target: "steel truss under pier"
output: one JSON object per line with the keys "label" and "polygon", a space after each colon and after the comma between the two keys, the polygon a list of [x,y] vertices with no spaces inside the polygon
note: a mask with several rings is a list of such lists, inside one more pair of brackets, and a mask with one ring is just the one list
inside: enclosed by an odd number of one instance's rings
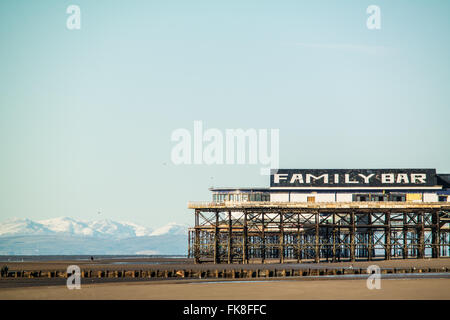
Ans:
{"label": "steel truss under pier", "polygon": [[334,203],[296,203],[246,202],[238,203],[226,202],[224,203],[189,203],[189,208],[195,209],[195,227],[189,230],[189,255],[196,262],[232,263],[306,261],[348,261],[399,258],[450,257],[450,204],[443,203],[368,202]]}

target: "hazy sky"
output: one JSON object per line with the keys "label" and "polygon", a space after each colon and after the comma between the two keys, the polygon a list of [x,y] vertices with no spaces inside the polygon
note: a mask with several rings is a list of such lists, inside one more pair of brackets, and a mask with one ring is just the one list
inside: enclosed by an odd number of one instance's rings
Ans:
{"label": "hazy sky", "polygon": [[[0,219],[19,218],[44,219],[63,216],[92,220],[102,218],[131,221],[155,228],[171,221],[193,224],[193,213],[186,208],[188,200],[210,200],[209,186],[269,186],[269,177],[259,175],[260,165],[174,165],[171,161],[171,133],[179,127],[193,131],[193,120],[202,120],[205,128],[280,129],[280,166],[284,168],[353,168],[416,167],[435,168],[442,173],[450,173],[450,86],[449,1],[241,1],[104,1],[70,0],[37,1],[1,0],[0,5]],[[368,30],[366,8],[372,3],[381,7],[381,30]],[[68,30],[66,7],[78,4],[81,10],[81,30]]]}

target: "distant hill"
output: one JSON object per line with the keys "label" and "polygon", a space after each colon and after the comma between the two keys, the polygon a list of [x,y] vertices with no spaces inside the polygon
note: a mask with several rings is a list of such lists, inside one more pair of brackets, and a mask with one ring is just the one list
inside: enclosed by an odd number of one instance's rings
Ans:
{"label": "distant hill", "polygon": [[119,222],[110,220],[82,221],[67,217],[36,221],[28,219],[13,219],[0,223],[0,255],[76,255],[85,254],[89,255],[110,254],[164,254],[183,255],[187,254],[187,225],[172,223],[154,230],[128,222]]}

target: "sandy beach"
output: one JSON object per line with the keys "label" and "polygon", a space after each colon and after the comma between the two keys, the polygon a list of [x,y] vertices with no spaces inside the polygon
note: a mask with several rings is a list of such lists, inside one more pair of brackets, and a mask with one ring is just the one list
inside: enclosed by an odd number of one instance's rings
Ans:
{"label": "sandy beach", "polygon": [[[400,275],[386,275],[382,278],[380,290],[369,290],[366,285],[366,279],[336,277],[329,279],[322,277],[311,277],[256,279],[205,279],[117,278],[82,278],[80,290],[67,290],[65,278],[0,278],[0,299],[151,299],[217,299],[221,300],[248,299],[381,299],[450,299],[450,277],[445,273],[432,275],[420,274],[406,276]],[[56,261],[3,262],[12,270],[65,270],[69,264],[78,264],[81,269],[98,270],[134,270],[139,269],[148,270],[152,269],[167,270],[180,268],[199,269],[206,270],[216,268],[224,269],[239,268],[251,269],[302,268],[347,268],[351,265],[355,268],[364,268],[373,264],[379,265],[381,269],[394,268],[446,268],[450,266],[450,259],[417,259],[382,261],[370,261],[330,263],[288,263],[282,265],[278,263],[238,265],[193,264],[189,259],[164,259],[146,258],[128,260],[108,259],[89,261],[66,260]],[[398,277],[393,279],[388,276]]]}
{"label": "sandy beach", "polygon": [[83,285],[80,290],[70,290],[63,286],[56,286],[21,288],[8,288],[0,289],[0,299],[95,299],[172,299],[179,300],[202,299],[206,300],[223,299],[227,300],[242,299],[268,299],[272,300],[283,299],[293,300],[304,299],[355,299],[359,300],[386,299],[450,299],[450,279],[408,279],[406,280],[382,280],[380,289],[369,290],[366,285],[366,280],[331,280],[309,281],[294,280],[284,281],[219,282],[189,282],[191,283],[160,281],[156,282],[118,283]]}

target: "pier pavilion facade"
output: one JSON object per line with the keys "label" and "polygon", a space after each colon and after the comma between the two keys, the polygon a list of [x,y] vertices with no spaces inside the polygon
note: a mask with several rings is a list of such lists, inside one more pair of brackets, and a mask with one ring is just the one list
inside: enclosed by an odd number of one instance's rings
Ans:
{"label": "pier pavilion facade", "polygon": [[212,200],[205,202],[189,202],[188,207],[194,210],[195,224],[189,231],[189,255],[197,263],[205,262],[224,263],[331,261],[346,261],[405,258],[450,257],[450,175],[436,174],[436,169],[338,169],[330,170],[280,169],[271,171],[269,188],[211,188]]}

